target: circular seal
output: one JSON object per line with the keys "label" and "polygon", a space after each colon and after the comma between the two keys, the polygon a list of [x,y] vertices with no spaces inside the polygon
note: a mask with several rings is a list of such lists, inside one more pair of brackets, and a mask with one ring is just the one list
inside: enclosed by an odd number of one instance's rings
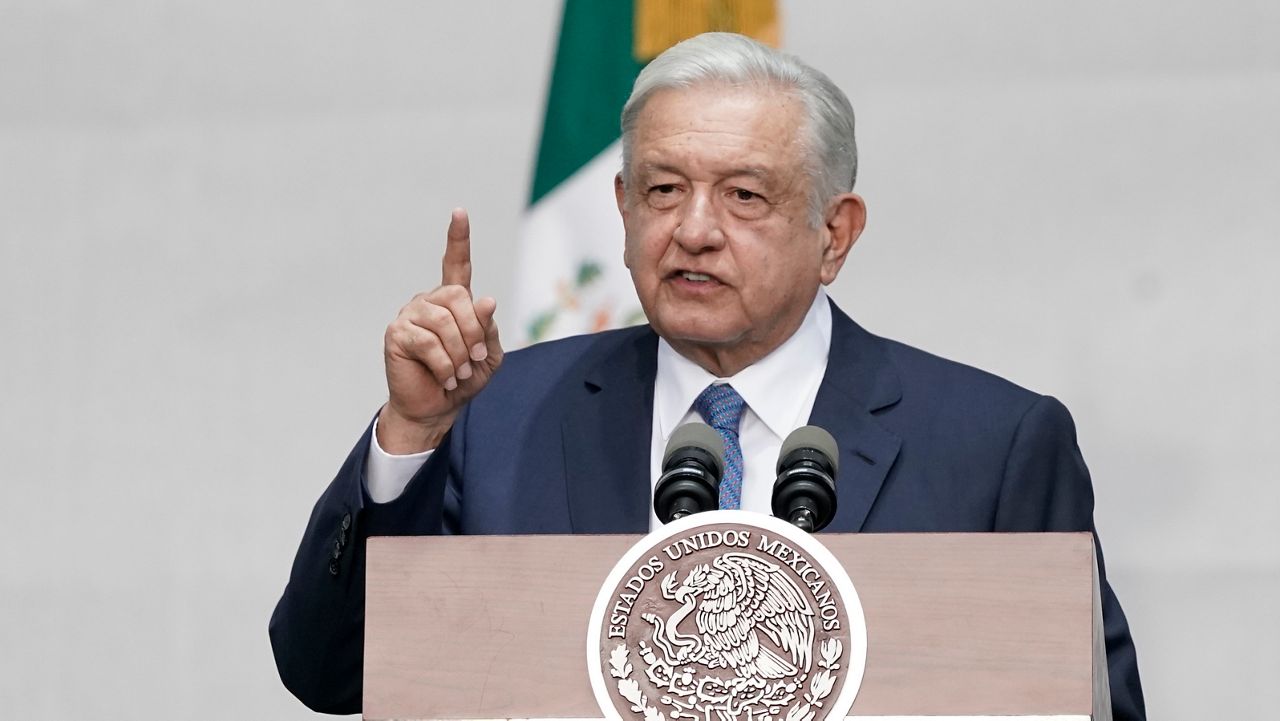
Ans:
{"label": "circular seal", "polygon": [[865,667],[867,642],[864,615],[854,587],[840,564],[814,537],[772,516],[740,511],[716,511],[693,515],[669,524],[642,539],[623,556],[604,583],[594,607],[587,638],[588,666],[595,695],[606,719],[658,721],[817,721],[846,718],[860,685]]}

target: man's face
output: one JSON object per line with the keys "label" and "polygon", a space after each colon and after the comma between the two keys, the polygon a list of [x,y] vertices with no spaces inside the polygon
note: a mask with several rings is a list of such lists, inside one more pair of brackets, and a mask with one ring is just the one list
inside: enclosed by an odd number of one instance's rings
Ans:
{"label": "man's face", "polygon": [[625,259],[647,317],[657,332],[685,356],[722,375],[734,373],[772,351],[795,331],[811,304],[818,285],[833,281],[857,232],[842,248],[829,223],[811,226],[802,105],[795,97],[776,91],[711,86],[659,91],[648,100],[635,124],[629,177],[615,184],[626,233]]}

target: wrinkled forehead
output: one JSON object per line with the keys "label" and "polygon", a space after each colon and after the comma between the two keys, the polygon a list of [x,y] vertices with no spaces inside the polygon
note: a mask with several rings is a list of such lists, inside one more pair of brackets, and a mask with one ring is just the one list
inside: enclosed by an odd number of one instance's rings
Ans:
{"label": "wrinkled forehead", "polygon": [[704,84],[686,88],[667,88],[656,91],[648,98],[636,118],[629,144],[629,164],[634,172],[659,167],[685,159],[713,160],[719,165],[731,165],[737,173],[761,176],[779,173],[803,163],[805,150],[805,116],[802,104],[796,94],[768,86]]}
{"label": "wrinkled forehead", "polygon": [[773,116],[786,117],[799,127],[804,124],[804,110],[802,98],[792,89],[769,83],[727,83],[716,81],[704,81],[691,86],[659,88],[650,93],[641,104],[634,129],[639,132],[656,122],[667,121],[690,124],[709,119],[721,119],[725,113],[750,114],[758,112]]}

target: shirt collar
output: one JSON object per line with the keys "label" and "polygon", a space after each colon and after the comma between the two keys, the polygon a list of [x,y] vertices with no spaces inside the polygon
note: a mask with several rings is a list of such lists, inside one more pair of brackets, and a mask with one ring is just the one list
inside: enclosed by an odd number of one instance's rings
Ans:
{"label": "shirt collar", "polygon": [[655,413],[664,444],[691,409],[698,395],[711,383],[730,383],[743,398],[750,409],[777,437],[783,438],[794,429],[806,423],[808,419],[800,417],[805,409],[805,396],[793,390],[820,379],[825,372],[830,345],[832,320],[830,306],[825,290],[820,286],[812,304],[796,332],[770,354],[731,377],[718,378],[677,352],[663,339],[659,339],[655,388]]}

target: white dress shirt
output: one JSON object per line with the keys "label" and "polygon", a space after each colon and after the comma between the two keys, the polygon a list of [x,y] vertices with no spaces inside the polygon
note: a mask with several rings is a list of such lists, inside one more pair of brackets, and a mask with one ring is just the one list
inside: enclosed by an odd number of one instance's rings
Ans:
{"label": "white dress shirt", "polygon": [[[793,430],[807,424],[826,368],[831,338],[831,310],[825,292],[820,288],[800,327],[789,339],[768,355],[731,377],[719,378],[678,353],[664,340],[659,339],[655,388],[651,451],[651,489],[656,486],[667,441],[676,428],[686,423],[703,421],[692,405],[704,388],[714,383],[730,383],[747,404],[738,427],[743,457],[742,510],[771,514],[772,487],[776,478],[775,467],[783,440]],[[650,503],[650,529],[661,526]]]}
{"label": "white dress shirt", "polygon": [[[771,514],[772,487],[776,478],[775,467],[782,442],[790,432],[807,424],[826,368],[831,338],[831,309],[825,292],[821,287],[797,331],[773,352],[729,378],[718,378],[676,352],[666,341],[659,338],[651,442],[651,491],[660,476],[662,456],[671,433],[682,424],[703,421],[692,405],[699,394],[711,383],[730,383],[747,403],[738,429],[743,456],[742,510]],[[396,499],[433,451],[404,455],[390,455],[377,444],[376,423],[366,463],[366,488],[374,503],[385,503]],[[661,525],[649,504],[650,528],[655,529]]]}

